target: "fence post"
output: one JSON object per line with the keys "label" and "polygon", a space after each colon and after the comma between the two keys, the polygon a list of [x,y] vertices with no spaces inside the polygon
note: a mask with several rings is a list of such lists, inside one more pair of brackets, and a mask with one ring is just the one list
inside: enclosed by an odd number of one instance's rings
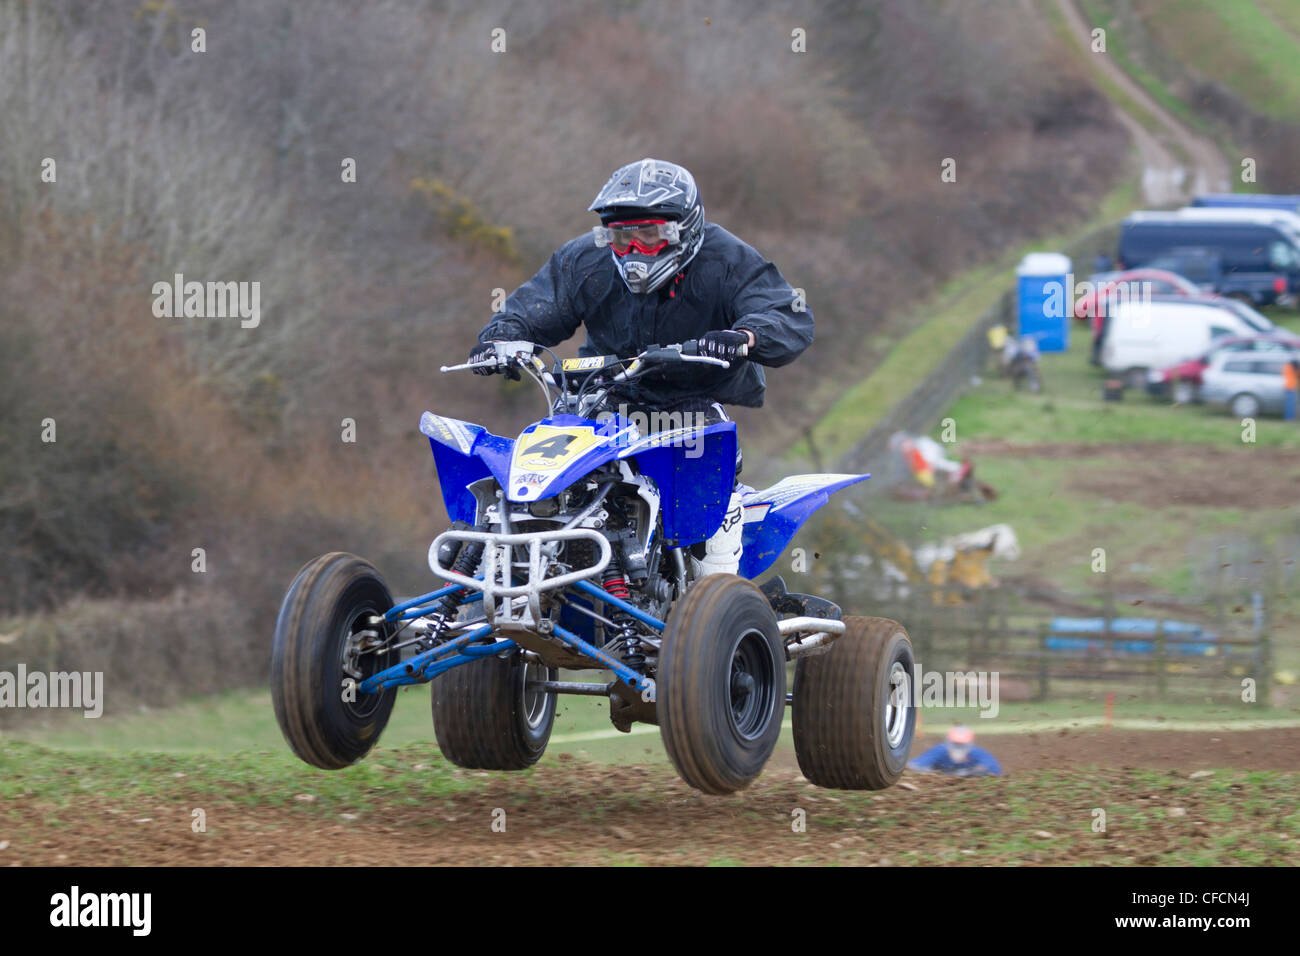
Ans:
{"label": "fence post", "polygon": [[1257,642],[1255,655],[1257,664],[1257,701],[1262,701],[1267,708],[1269,704],[1269,687],[1272,663],[1271,644],[1266,610],[1263,595],[1257,591],[1251,596],[1254,607],[1254,629]]}
{"label": "fence post", "polygon": [[1158,669],[1157,680],[1158,693],[1161,698],[1165,698],[1166,690],[1167,665],[1165,632],[1163,619],[1158,619],[1156,635],[1157,641],[1157,665]]}
{"label": "fence post", "polygon": [[1049,649],[1047,644],[1049,631],[1048,623],[1044,622],[1039,624],[1039,647],[1040,651],[1039,662],[1039,700],[1047,700],[1049,693],[1049,668],[1048,657]]}

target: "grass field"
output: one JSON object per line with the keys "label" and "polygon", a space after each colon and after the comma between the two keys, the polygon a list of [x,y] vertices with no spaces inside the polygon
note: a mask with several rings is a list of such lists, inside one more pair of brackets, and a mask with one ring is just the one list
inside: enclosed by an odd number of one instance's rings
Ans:
{"label": "grass field", "polygon": [[1300,54],[1300,14],[1293,3],[1279,0],[1144,0],[1137,9],[1148,31],[1168,53],[1210,79],[1219,82],[1261,113],[1295,122],[1300,94],[1300,72],[1294,67]]}
{"label": "grass field", "polygon": [[1300,862],[1300,772],[1254,769],[1190,769],[1204,762],[1137,769],[1130,740],[1115,740],[1115,760],[1095,767],[1087,756],[1068,770],[1058,758],[1090,738],[1048,738],[1056,767],[978,781],[910,774],[894,788],[875,793],[816,789],[777,758],[754,786],[730,797],[707,797],[686,789],[665,766],[609,766],[560,752],[524,774],[491,774],[450,767],[430,744],[381,746],[358,765],[328,774],[300,764],[285,751],[218,753],[71,752],[0,739],[0,861],[17,864],[242,865],[673,863],[712,865],[776,864],[1119,865],[1131,864],[1274,865]]}
{"label": "grass field", "polygon": [[[989,264],[970,271],[946,284],[933,299],[917,307],[916,316],[900,325],[913,330],[891,346],[888,356],[867,377],[849,386],[815,426],[814,437],[819,454],[830,463],[849,451],[873,425],[924,379],[950,349],[969,331],[975,318],[993,306],[1014,281],[1015,265],[1030,251],[1062,245],[1070,240],[1070,235],[1037,238],[1005,253]],[[1129,179],[1110,193],[1103,202],[1097,216],[1073,235],[1080,236],[1099,226],[1116,220],[1137,203],[1137,181]],[[796,458],[811,459],[811,449],[801,440],[789,452]]]}

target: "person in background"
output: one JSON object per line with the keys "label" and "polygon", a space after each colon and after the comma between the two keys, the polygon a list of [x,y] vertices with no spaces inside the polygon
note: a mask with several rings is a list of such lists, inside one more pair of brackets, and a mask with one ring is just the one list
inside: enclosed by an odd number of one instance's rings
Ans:
{"label": "person in background", "polygon": [[1282,369],[1284,396],[1284,420],[1293,421],[1297,418],[1297,395],[1300,390],[1300,360],[1293,359],[1283,365]]}
{"label": "person in background", "polygon": [[974,745],[974,733],[969,727],[955,726],[949,730],[946,741],[930,748],[911,760],[907,765],[908,769],[924,772],[935,772],[966,776],[1001,775],[1002,771],[999,763],[989,751]]}

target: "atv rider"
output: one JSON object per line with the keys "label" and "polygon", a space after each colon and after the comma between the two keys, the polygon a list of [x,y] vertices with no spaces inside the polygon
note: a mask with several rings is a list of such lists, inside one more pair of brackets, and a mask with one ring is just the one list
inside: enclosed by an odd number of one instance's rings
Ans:
{"label": "atv rider", "polygon": [[[693,176],[680,165],[648,158],[617,169],[588,208],[600,216],[601,226],[562,245],[536,275],[514,291],[481,333],[468,361],[481,363],[496,358],[491,341],[528,341],[547,347],[557,346],[585,325],[587,337],[579,355],[633,357],[648,347],[697,339],[701,354],[731,363],[729,368],[694,364],[657,369],[619,389],[618,396],[632,412],[676,413],[694,424],[727,420],[721,405],[762,406],[766,380],[760,365],[778,367],[792,362],[813,341],[813,314],[775,266],[743,241],[706,218]],[[696,574],[738,571],[740,552],[740,494],[734,492],[723,525],[705,545],[692,551]],[[497,367],[474,370],[490,375]]]}

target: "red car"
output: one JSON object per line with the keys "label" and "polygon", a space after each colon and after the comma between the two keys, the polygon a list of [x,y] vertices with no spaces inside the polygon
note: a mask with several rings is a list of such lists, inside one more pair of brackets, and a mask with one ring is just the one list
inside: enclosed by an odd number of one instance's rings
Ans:
{"label": "red car", "polygon": [[1300,349],[1300,337],[1285,331],[1251,336],[1229,336],[1219,339],[1210,351],[1197,358],[1184,361],[1162,371],[1147,384],[1148,392],[1156,397],[1170,397],[1178,404],[1186,404],[1197,401],[1203,373],[1216,353],[1224,350],[1273,352],[1282,351],[1293,352]]}
{"label": "red car", "polygon": [[[1082,321],[1091,319],[1094,336],[1100,331],[1101,319],[1105,314],[1104,304],[1112,294],[1120,301],[1143,294],[1159,294],[1190,295],[1200,294],[1201,290],[1195,283],[1175,273],[1158,269],[1139,268],[1105,275],[1097,282],[1094,290],[1080,297],[1074,306],[1075,319]],[[1124,289],[1120,287],[1131,283],[1136,284],[1136,288]],[[1150,283],[1149,290],[1142,291],[1141,283]],[[1098,302],[1103,303],[1103,308],[1098,308]]]}

